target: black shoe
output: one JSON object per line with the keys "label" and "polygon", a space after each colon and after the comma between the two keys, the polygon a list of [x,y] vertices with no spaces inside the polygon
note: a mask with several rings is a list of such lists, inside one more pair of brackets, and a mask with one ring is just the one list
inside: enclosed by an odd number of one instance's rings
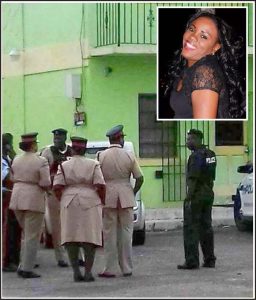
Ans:
{"label": "black shoe", "polygon": [[213,262],[204,262],[202,265],[202,267],[209,268],[215,268],[215,262],[211,261]]}
{"label": "black shoe", "polygon": [[42,276],[31,271],[22,271],[21,277],[26,278],[38,278]]}
{"label": "black shoe", "polygon": [[105,272],[99,273],[98,274],[99,277],[110,278],[114,278],[117,276],[113,273],[112,273],[104,271]]}
{"label": "black shoe", "polygon": [[85,272],[84,279],[85,282],[91,282],[95,281],[95,278],[93,277],[91,272]]}
{"label": "black shoe", "polygon": [[17,269],[17,275],[20,277],[22,277],[23,271],[21,269]]}
{"label": "black shoe", "polygon": [[132,272],[128,273],[123,273],[123,276],[126,277],[132,276]]}
{"label": "black shoe", "polygon": [[79,266],[85,267],[84,266],[85,262],[81,259],[80,258],[78,262]]}
{"label": "black shoe", "polygon": [[197,265],[189,265],[186,263],[185,263],[181,265],[177,265],[177,268],[180,269],[197,269],[200,267]]}
{"label": "black shoe", "polygon": [[69,265],[65,262],[63,260],[59,260],[58,262],[58,266],[61,267],[68,267]]}
{"label": "black shoe", "polygon": [[3,267],[2,271],[5,272],[16,272],[18,267],[17,265],[11,264],[5,267]]}
{"label": "black shoe", "polygon": [[79,282],[84,281],[84,277],[80,274],[74,274],[73,279],[74,277],[74,282]]}

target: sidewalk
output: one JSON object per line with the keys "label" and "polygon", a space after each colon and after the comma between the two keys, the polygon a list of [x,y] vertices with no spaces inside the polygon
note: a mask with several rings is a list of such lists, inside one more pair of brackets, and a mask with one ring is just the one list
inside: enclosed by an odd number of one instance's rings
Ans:
{"label": "sidewalk", "polygon": [[[182,208],[162,208],[154,209],[146,208],[146,231],[167,231],[175,229],[182,228],[183,224],[183,212]],[[219,226],[231,226],[235,225],[233,214],[233,207],[213,207],[212,214],[212,223],[214,227]]]}

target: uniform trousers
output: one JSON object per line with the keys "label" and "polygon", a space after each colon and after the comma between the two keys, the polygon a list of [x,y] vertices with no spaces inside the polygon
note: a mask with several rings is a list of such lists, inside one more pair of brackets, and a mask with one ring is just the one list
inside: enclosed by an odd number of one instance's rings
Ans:
{"label": "uniform trousers", "polygon": [[53,245],[56,259],[58,261],[64,261],[65,250],[64,249],[61,245],[61,230],[60,209],[60,202],[55,196],[52,191],[51,195],[47,195],[47,198],[46,203],[49,214],[49,218],[51,230],[52,240]]}
{"label": "uniform trousers", "polygon": [[87,273],[91,273],[95,257],[96,247],[96,245],[94,244],[89,243],[85,242],[68,242],[64,244],[67,251],[69,258],[70,263],[72,267],[74,274],[75,278],[76,277],[82,276],[80,272],[79,265],[79,251],[81,248],[84,252],[84,260],[85,274]]}
{"label": "uniform trousers", "polygon": [[2,195],[2,202],[3,200],[2,209],[2,267],[6,267],[11,264],[19,265],[20,249],[20,245],[21,229],[13,211],[9,209],[10,200],[11,192],[4,192]]}
{"label": "uniform trousers", "polygon": [[115,264],[118,257],[118,262],[122,273],[131,273],[133,268],[132,259],[132,247],[133,225],[133,208],[113,208],[103,207],[103,234],[104,244],[105,272],[114,273]]}
{"label": "uniform trousers", "polygon": [[15,215],[17,219],[22,230],[21,245],[20,258],[20,262],[19,269],[30,272],[33,268],[35,264],[36,260],[37,251],[39,247],[40,238],[42,233],[42,229],[44,217],[44,213],[25,210],[15,210]]}
{"label": "uniform trousers", "polygon": [[203,200],[195,202],[185,200],[183,208],[184,217],[183,232],[184,244],[185,260],[187,265],[194,266],[199,266],[199,243],[200,243],[205,263],[215,262],[216,258],[214,255],[214,235],[212,225],[212,207],[213,201],[203,201]]}
{"label": "uniform trousers", "polygon": [[8,213],[10,200],[11,192],[4,192],[6,193],[2,193],[2,266],[6,268],[9,263],[8,238]]}

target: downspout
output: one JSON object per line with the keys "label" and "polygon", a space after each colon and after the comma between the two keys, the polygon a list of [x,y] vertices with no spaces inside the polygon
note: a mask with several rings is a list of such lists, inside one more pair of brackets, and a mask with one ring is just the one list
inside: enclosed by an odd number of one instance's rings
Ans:
{"label": "downspout", "polygon": [[118,11],[118,26],[117,30],[118,34],[117,32],[118,36],[116,37],[118,38],[117,42],[117,46],[120,47],[120,33],[121,35],[120,31],[120,27],[121,29],[120,24],[120,3],[117,3]]}
{"label": "downspout", "polygon": [[27,129],[26,122],[26,95],[25,78],[25,41],[24,18],[24,5],[22,2],[21,6],[22,32],[22,49],[23,53],[22,62],[22,78],[23,88],[22,92],[23,104],[23,131],[25,134]]}

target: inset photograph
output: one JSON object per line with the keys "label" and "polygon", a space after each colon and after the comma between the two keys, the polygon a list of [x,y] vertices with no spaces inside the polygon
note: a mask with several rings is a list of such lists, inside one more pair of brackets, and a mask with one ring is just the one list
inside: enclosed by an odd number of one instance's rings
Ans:
{"label": "inset photograph", "polygon": [[157,11],[158,34],[157,47],[157,121],[193,119],[213,120],[247,120],[247,86],[246,82],[247,74],[247,7],[203,8],[181,8],[159,7]]}

